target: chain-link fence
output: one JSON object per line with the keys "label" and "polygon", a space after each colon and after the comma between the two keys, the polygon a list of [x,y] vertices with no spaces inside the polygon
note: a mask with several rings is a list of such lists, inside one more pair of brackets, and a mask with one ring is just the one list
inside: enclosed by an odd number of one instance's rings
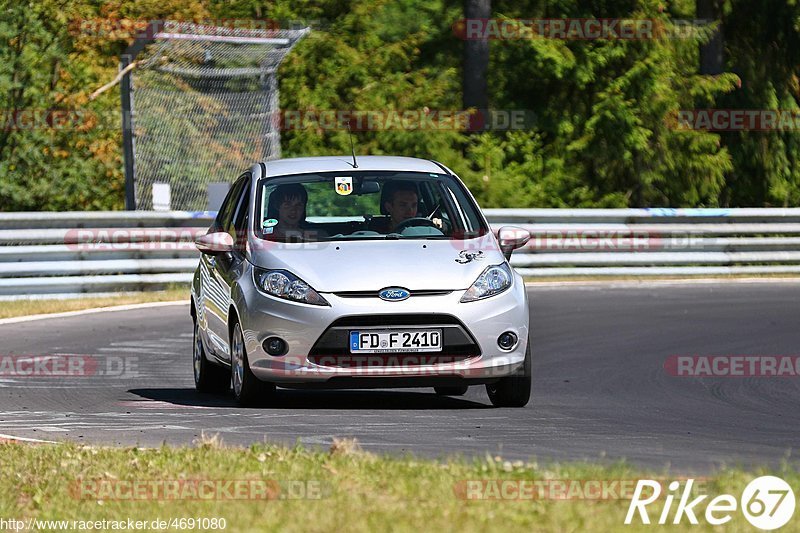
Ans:
{"label": "chain-link fence", "polygon": [[[274,120],[279,106],[277,75],[278,66],[297,41],[309,32],[308,28],[287,30],[257,30],[211,27],[185,23],[174,23],[164,27],[144,49],[132,74],[132,121],[134,144],[134,176],[136,209],[153,210],[153,184],[169,185],[170,208],[181,210],[206,210],[209,205],[209,184],[232,181],[253,162],[280,157],[280,134],[278,121]],[[157,185],[156,190],[165,190],[164,185]]]}

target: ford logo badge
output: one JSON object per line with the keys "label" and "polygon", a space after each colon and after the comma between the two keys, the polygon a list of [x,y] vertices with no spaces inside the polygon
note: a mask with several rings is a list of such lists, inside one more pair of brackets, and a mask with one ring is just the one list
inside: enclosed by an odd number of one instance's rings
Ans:
{"label": "ford logo badge", "polygon": [[400,301],[408,299],[410,296],[410,291],[400,288],[394,287],[384,289],[379,292],[379,296],[382,300],[389,301]]}

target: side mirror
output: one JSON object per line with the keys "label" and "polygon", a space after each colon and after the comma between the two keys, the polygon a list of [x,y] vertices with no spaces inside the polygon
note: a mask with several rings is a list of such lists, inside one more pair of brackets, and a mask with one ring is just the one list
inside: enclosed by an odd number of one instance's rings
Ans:
{"label": "side mirror", "polygon": [[512,226],[503,226],[498,231],[498,239],[500,246],[502,252],[507,259],[510,259],[512,252],[517,249],[525,245],[530,240],[531,236],[530,232],[524,229]]}
{"label": "side mirror", "polygon": [[195,245],[202,253],[210,255],[217,255],[228,252],[232,252],[234,248],[234,242],[232,236],[226,232],[214,232],[198,237],[195,241]]}

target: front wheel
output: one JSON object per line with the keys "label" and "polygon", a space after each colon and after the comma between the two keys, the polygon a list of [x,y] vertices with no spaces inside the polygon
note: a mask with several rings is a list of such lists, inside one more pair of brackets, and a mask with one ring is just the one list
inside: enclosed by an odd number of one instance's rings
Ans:
{"label": "front wheel", "polygon": [[201,392],[224,392],[230,389],[231,383],[231,377],[227,369],[211,363],[206,357],[200,333],[200,326],[195,319],[193,342],[193,358],[194,378],[196,389]]}
{"label": "front wheel", "polygon": [[234,396],[238,404],[244,406],[259,405],[267,403],[275,393],[275,385],[258,379],[251,371],[248,360],[241,327],[238,321],[234,326],[230,342],[231,360],[231,374]]}
{"label": "front wheel", "polygon": [[527,347],[523,366],[517,373],[509,377],[501,378],[498,382],[486,385],[487,393],[492,404],[497,407],[524,407],[529,402],[530,398],[532,381],[531,362],[531,349],[529,340]]}

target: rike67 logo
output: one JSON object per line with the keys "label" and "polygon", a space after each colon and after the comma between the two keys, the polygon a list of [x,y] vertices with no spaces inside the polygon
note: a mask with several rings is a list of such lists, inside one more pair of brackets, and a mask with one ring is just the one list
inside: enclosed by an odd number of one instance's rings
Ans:
{"label": "rike67 logo", "polygon": [[[680,524],[685,520],[694,525],[698,524],[698,516],[702,516],[709,525],[722,525],[728,523],[739,510],[751,525],[762,530],[774,530],[786,525],[794,513],[796,502],[793,490],[783,479],[773,476],[761,476],[750,482],[745,488],[738,501],[732,494],[721,494],[707,501],[708,495],[702,494],[692,499],[693,479],[687,479],[683,488],[678,480],[669,483],[663,507],[656,524]],[[638,480],[624,523],[628,526],[638,518],[642,524],[652,524],[647,507],[657,501],[662,495],[662,484],[653,480]],[[673,513],[673,502],[678,500]]]}

